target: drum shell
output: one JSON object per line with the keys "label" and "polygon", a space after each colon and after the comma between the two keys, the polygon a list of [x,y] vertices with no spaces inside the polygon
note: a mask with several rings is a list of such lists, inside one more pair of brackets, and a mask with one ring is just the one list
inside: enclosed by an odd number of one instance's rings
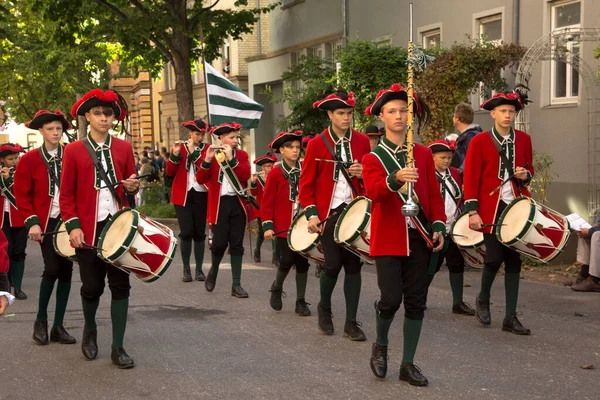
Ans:
{"label": "drum shell", "polygon": [[[292,222],[288,232],[287,242],[290,249],[300,254],[304,257],[323,265],[325,262],[324,254],[320,244],[320,234],[309,234],[305,227],[305,226],[309,225],[303,210]],[[307,245],[303,248],[298,248],[294,244],[296,235],[308,235],[306,236],[314,235],[314,239]]]}
{"label": "drum shell", "polygon": [[53,246],[55,251],[58,255],[66,258],[74,262],[77,262],[77,260],[75,248],[70,245],[69,235],[66,231],[66,227],[61,219],[59,219],[55,227],[55,231],[65,231],[56,234],[52,236]]}
{"label": "drum shell", "polygon": [[[334,238],[335,242],[351,251],[361,258],[366,262],[373,265],[376,261],[370,257],[370,244],[371,200],[363,196],[358,196],[349,203],[342,212],[336,223],[334,231]],[[349,228],[355,232],[347,238],[341,238],[341,233],[346,231],[341,227],[352,220],[352,213],[355,206],[362,202],[366,202],[366,210],[363,217],[355,227]]]}

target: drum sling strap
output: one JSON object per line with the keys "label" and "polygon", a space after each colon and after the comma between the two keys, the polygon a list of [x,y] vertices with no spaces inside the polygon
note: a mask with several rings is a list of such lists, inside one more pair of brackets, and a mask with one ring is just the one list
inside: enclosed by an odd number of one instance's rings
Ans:
{"label": "drum sling strap", "polygon": [[495,139],[493,135],[492,130],[489,130],[488,132],[493,143],[497,150],[499,154],[502,165],[507,170],[509,175],[515,183],[515,184],[520,197],[521,195],[520,181],[514,177],[514,171],[511,164],[502,148],[501,144]]}
{"label": "drum sling strap", "polygon": [[46,158],[41,147],[38,150],[44,163],[45,164],[49,174],[51,181],[51,183],[60,188],[60,184],[53,167],[51,167]]}
{"label": "drum sling strap", "polygon": [[[337,155],[328,140],[323,131],[320,135],[332,156],[334,160],[340,163],[344,163],[340,156],[339,158]],[[355,197],[359,197],[359,194],[353,183],[349,174],[345,168],[341,167],[339,170],[347,181]]]}
{"label": "drum sling strap", "polygon": [[114,184],[110,180],[108,176],[96,154],[96,153],[86,136],[82,140],[87,151],[92,161],[100,176],[107,186],[107,187],[117,203],[119,208],[123,208],[123,203],[116,191]]}
{"label": "drum sling strap", "polygon": [[243,188],[237,176],[229,164],[226,158],[221,162],[217,161],[222,173],[223,177],[228,180],[231,185],[236,193],[251,204],[255,209],[259,210],[260,207],[255,197],[246,192]]}

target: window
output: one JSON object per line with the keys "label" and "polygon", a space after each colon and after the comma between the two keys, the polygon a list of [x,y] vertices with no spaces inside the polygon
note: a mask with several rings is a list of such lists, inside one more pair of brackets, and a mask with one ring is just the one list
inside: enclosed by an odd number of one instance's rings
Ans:
{"label": "window", "polygon": [[489,16],[481,18],[478,21],[479,29],[478,33],[481,40],[486,41],[493,42],[499,44],[502,42],[502,14],[500,13]]}
{"label": "window", "polygon": [[318,45],[316,46],[308,47],[307,50],[307,56],[310,57],[314,57],[323,58],[324,54],[322,45]]}
{"label": "window", "polygon": [[437,29],[429,30],[421,33],[421,40],[423,49],[429,49],[439,47],[441,43],[441,31],[438,27]]}
{"label": "window", "polygon": [[[577,69],[580,51],[579,35],[573,35],[563,43],[555,43],[554,52],[561,53],[564,59],[551,62],[551,97],[552,103],[566,103],[576,101],[579,94],[579,75]],[[581,27],[581,1],[571,1],[567,2],[554,3],[551,10],[552,32],[567,31],[571,29],[576,29]]]}

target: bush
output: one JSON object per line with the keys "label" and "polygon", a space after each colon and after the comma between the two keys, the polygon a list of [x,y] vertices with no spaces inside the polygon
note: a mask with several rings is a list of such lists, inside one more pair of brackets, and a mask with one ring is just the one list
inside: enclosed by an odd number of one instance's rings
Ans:
{"label": "bush", "polygon": [[143,214],[153,218],[176,218],[175,210],[173,205],[168,203],[163,204],[148,204],[136,207],[137,211]]}

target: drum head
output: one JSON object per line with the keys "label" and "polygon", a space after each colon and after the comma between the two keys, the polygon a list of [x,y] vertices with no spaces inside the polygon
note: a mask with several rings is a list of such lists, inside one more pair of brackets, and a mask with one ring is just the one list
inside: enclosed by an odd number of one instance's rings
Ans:
{"label": "drum head", "polygon": [[113,217],[105,228],[101,235],[99,246],[103,249],[102,256],[108,259],[120,250],[125,243],[130,243],[132,238],[132,226],[135,234],[134,219],[134,212],[130,210],[123,210],[114,215]]}
{"label": "drum head", "polygon": [[340,217],[337,224],[336,223],[335,237],[336,242],[340,243],[347,242],[353,242],[364,228],[366,215],[369,211],[369,201],[365,198],[357,198],[347,206],[343,213]]}
{"label": "drum head", "polygon": [[304,213],[301,213],[297,218],[292,227],[288,236],[288,243],[290,247],[295,251],[304,251],[308,249],[313,246],[316,241],[318,241],[319,235],[318,233],[312,233],[312,234],[308,232],[308,221]]}
{"label": "drum head", "polygon": [[58,224],[57,224],[55,229],[58,231],[65,230],[65,232],[58,233],[54,237],[54,246],[56,251],[65,257],[75,257],[76,253],[75,248],[72,247],[70,243],[70,237],[64,228],[64,223],[63,225],[62,221]]}
{"label": "drum head", "polygon": [[530,201],[528,198],[522,197],[515,200],[509,204],[502,214],[501,218],[499,218],[499,223],[505,226],[498,227],[498,238],[501,242],[506,244],[511,242],[525,232],[526,228],[530,223],[530,219],[532,211],[532,206]]}
{"label": "drum head", "polygon": [[[468,213],[465,213],[458,218],[455,222],[452,227],[452,237],[455,243],[460,247],[477,247],[483,244],[484,236],[482,232],[477,231],[470,229],[469,224],[469,220]],[[458,236],[454,236],[455,233]]]}

